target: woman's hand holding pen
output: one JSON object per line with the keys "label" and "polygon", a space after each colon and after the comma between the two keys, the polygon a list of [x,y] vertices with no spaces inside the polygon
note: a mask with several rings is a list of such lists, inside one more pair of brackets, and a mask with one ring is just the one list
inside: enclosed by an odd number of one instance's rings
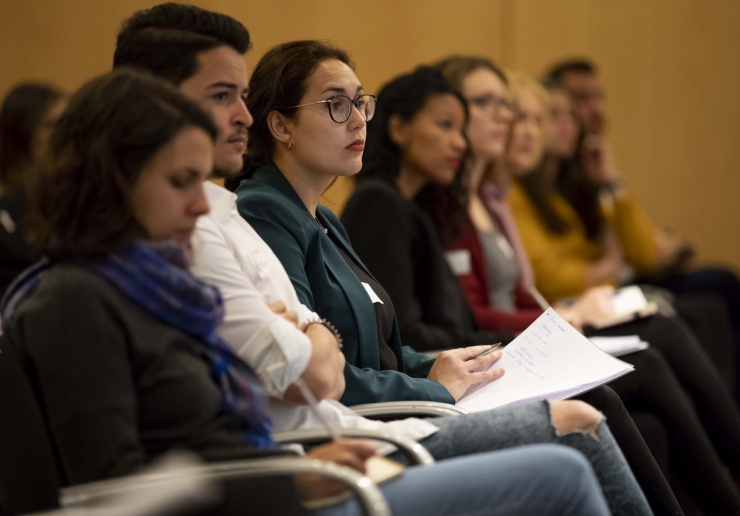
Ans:
{"label": "woman's hand holding pen", "polygon": [[483,382],[497,379],[504,375],[504,370],[499,368],[488,371],[489,367],[500,359],[502,355],[502,351],[495,351],[488,354],[483,353],[491,347],[484,345],[451,350],[440,353],[426,378],[436,381],[446,387],[456,401],[460,399],[470,386]]}

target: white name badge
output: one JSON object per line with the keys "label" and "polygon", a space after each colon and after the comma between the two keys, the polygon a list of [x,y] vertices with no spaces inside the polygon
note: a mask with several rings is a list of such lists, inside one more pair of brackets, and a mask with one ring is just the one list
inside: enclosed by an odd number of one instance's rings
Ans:
{"label": "white name badge", "polygon": [[364,282],[362,282],[362,284],[368,294],[370,298],[373,303],[377,303],[384,304],[380,298],[379,298],[370,285]]}
{"label": "white name badge", "polygon": [[471,256],[469,250],[462,249],[464,250],[459,250],[449,251],[445,253],[445,258],[454,274],[460,276],[471,274]]}

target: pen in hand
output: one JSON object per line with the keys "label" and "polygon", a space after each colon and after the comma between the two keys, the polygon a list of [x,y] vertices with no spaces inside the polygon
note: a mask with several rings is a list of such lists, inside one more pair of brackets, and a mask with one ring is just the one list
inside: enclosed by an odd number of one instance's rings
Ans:
{"label": "pen in hand", "polygon": [[473,360],[479,357],[487,355],[497,350],[503,344],[501,342],[494,344],[490,345],[487,349],[469,358],[468,361]]}

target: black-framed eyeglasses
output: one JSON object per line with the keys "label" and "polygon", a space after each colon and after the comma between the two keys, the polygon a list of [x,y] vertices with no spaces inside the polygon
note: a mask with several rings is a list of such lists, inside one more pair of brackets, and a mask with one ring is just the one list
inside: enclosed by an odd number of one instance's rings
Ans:
{"label": "black-framed eyeglasses", "polygon": [[350,118],[352,106],[356,107],[359,112],[365,121],[370,121],[374,115],[377,99],[374,95],[368,94],[363,94],[351,99],[347,96],[342,94],[338,94],[328,99],[316,102],[294,106],[287,109],[294,109],[306,106],[326,103],[331,119],[337,123],[344,123]]}
{"label": "black-framed eyeglasses", "polygon": [[484,94],[478,96],[467,98],[467,102],[486,112],[495,112],[499,115],[504,109],[516,115],[517,110],[517,105],[513,102],[505,98],[489,94]]}

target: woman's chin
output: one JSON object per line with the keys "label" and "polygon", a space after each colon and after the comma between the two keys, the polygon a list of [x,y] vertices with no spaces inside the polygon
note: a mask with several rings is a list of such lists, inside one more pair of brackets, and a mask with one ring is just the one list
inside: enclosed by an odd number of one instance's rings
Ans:
{"label": "woman's chin", "polygon": [[359,173],[362,167],[362,163],[361,159],[358,159],[337,171],[336,175],[342,177],[348,177],[353,176]]}

